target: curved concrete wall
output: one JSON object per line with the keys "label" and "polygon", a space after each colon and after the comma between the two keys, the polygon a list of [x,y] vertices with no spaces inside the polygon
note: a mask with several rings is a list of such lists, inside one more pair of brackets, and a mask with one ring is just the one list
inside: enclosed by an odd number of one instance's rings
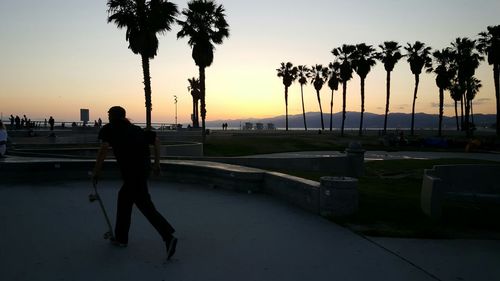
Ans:
{"label": "curved concrete wall", "polygon": [[[206,185],[212,188],[221,188],[250,193],[259,192],[270,194],[309,211],[320,214],[320,183],[288,175],[257,169],[228,164],[200,161],[169,160],[161,162],[163,174],[160,178],[169,181],[188,182]],[[45,181],[89,180],[90,188],[90,178],[88,173],[92,170],[95,162],[91,160],[39,160],[35,159],[29,160],[18,160],[6,158],[0,161],[0,177],[3,183],[33,183]],[[103,179],[119,177],[119,172],[115,161],[109,160],[104,163]]]}

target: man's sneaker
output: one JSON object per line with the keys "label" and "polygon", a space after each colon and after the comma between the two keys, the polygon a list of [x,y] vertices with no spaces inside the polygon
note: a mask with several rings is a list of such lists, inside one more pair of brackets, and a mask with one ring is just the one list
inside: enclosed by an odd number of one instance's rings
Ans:
{"label": "man's sneaker", "polygon": [[117,240],[115,239],[117,238],[111,237],[109,240],[112,245],[123,248],[127,247],[127,244],[126,243],[122,243]]}
{"label": "man's sneaker", "polygon": [[177,243],[178,239],[176,237],[172,236],[171,236],[169,240],[165,241],[167,254],[167,260],[168,260],[175,254],[176,250]]}

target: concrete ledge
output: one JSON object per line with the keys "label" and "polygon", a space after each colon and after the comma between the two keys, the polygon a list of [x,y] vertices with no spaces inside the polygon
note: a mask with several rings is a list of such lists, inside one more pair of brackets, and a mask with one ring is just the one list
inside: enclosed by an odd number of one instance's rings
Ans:
{"label": "concrete ledge", "polygon": [[318,182],[305,179],[280,173],[272,172],[265,172],[264,191],[265,192],[279,198],[308,211],[319,214],[320,210],[319,197],[319,189],[320,183]]}
{"label": "concrete ledge", "polygon": [[[190,183],[196,183],[216,188],[220,188],[249,193],[256,192],[267,193],[313,213],[320,214],[319,191],[319,182],[304,179],[280,173],[270,172],[264,170],[228,164],[203,161],[171,160],[164,160],[161,162],[162,168],[162,179]],[[68,180],[82,180],[89,179],[88,171],[92,170],[95,160],[45,159],[35,159],[23,160],[19,158],[5,158],[0,163],[0,177],[4,183],[28,182]],[[103,178],[119,178],[119,172],[115,160],[108,160],[104,165]]]}
{"label": "concrete ledge", "polygon": [[421,193],[421,208],[424,213],[435,219],[439,219],[442,214],[442,205],[445,200],[461,201],[479,203],[487,201],[489,202],[500,203],[500,187],[498,179],[500,172],[500,165],[476,164],[464,164],[460,165],[437,165],[430,169],[424,170]]}

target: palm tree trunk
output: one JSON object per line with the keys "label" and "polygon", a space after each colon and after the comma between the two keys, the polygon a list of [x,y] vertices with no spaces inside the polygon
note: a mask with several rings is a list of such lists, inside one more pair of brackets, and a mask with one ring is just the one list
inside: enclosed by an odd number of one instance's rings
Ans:
{"label": "palm tree trunk", "polygon": [[194,96],[193,95],[192,108],[193,106],[192,111],[193,109],[192,120],[193,128],[197,127],[196,126],[196,100]]}
{"label": "palm tree trunk", "polygon": [[495,62],[493,68],[494,76],[495,93],[496,101],[496,110],[497,108],[496,117],[496,130],[497,136],[499,136],[500,138],[500,84],[500,65],[496,63]]}
{"label": "palm tree trunk", "polygon": [[384,135],[385,135],[387,131],[387,122],[389,109],[390,95],[390,82],[391,78],[390,71],[387,71],[386,86],[387,91],[386,96],[386,105],[384,121],[384,131],[383,129]]}
{"label": "palm tree trunk", "polygon": [[149,61],[149,57],[145,54],[141,54],[143,72],[144,82],[145,99],[146,115],[146,127],[147,129],[151,129],[151,113],[152,109],[151,94],[152,94],[151,87],[151,82]]}
{"label": "palm tree trunk", "polygon": [[196,128],[199,128],[199,116],[200,118],[199,113],[199,99],[196,99],[195,106],[195,116]]}
{"label": "palm tree trunk", "polygon": [[285,98],[286,114],[286,131],[288,131],[288,88],[289,87],[285,86]]}
{"label": "palm tree trunk", "polygon": [[201,109],[202,129],[202,142],[205,143],[206,135],[206,126],[205,121],[206,115],[206,111],[205,94],[206,96],[205,89],[205,67],[200,66],[199,68],[200,84],[200,93]]}
{"label": "palm tree trunk", "polygon": [[460,126],[461,130],[464,130],[464,98],[462,93],[460,103],[461,114],[460,117],[461,117],[460,120]]}
{"label": "palm tree trunk", "polygon": [[320,97],[320,91],[316,90],[317,92],[317,97],[319,105],[321,118],[321,122],[322,130],[324,130],[324,122],[322,108]]}
{"label": "palm tree trunk", "polygon": [[468,97],[470,96],[468,92],[470,91],[470,86],[468,81],[466,85],[466,89],[468,89],[465,91],[464,96],[465,110],[464,127],[466,134],[467,137],[470,137],[470,101]]}
{"label": "palm tree trunk", "polygon": [[414,133],[414,123],[415,107],[417,96],[419,81],[419,74],[415,74],[415,85],[413,102],[412,109],[411,129],[411,134],[413,137]]}
{"label": "palm tree trunk", "polygon": [[343,84],[343,108],[342,119],[341,132],[341,136],[344,136],[344,130],[346,115],[346,94],[347,88],[347,84],[346,80]]}
{"label": "palm tree trunk", "polygon": [[442,134],[442,124],[443,116],[444,98],[444,90],[443,88],[439,88],[439,119],[438,134],[441,138]]}
{"label": "palm tree trunk", "polygon": [[457,131],[460,131],[460,128],[458,114],[458,103],[455,99],[454,103],[455,101],[455,113],[456,121]]}
{"label": "palm tree trunk", "polygon": [[361,110],[360,123],[359,132],[359,136],[362,136],[363,124],[364,115],[365,107],[364,109],[365,93],[365,80],[363,77],[361,80]]}
{"label": "palm tree trunk", "polygon": [[331,94],[330,111],[330,131],[332,131],[333,125],[332,126],[333,118],[333,101],[334,91],[333,89]]}
{"label": "palm tree trunk", "polygon": [[470,104],[470,109],[471,123],[474,124],[475,124],[474,119],[473,105],[473,101],[471,99]]}
{"label": "palm tree trunk", "polygon": [[307,124],[306,120],[305,107],[304,103],[303,90],[303,86],[301,83],[301,94],[302,102],[303,114],[304,126],[306,132],[307,130]]}

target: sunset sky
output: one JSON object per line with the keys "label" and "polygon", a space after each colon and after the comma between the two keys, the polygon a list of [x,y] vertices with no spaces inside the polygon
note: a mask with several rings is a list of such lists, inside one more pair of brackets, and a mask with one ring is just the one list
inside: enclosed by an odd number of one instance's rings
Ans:
{"label": "sunset sky", "polygon": [[[499,24],[500,0],[422,0],[418,1],[396,0],[369,1],[365,0],[338,1],[334,0],[285,1],[269,0],[226,0],[217,2],[225,6],[231,36],[215,50],[214,64],[206,70],[207,100],[207,120],[222,120],[283,115],[285,111],[283,84],[275,73],[281,62],[289,61],[297,65],[327,64],[333,60],[331,50],[343,44],[365,43],[377,46],[384,41],[395,40],[402,45],[419,40],[436,49],[447,47],[457,37],[477,38],[477,33],[485,31],[487,26]],[[91,120],[105,118],[109,106],[122,105],[127,109],[129,117],[136,122],[145,122],[143,80],[140,56],[131,53],[125,38],[125,30],[108,23],[106,0],[22,0],[0,0],[0,110],[5,120],[11,114],[26,115],[33,119],[42,119],[52,115],[58,120],[79,120],[79,108],[89,108]],[[174,95],[178,96],[178,121],[187,125],[190,121],[192,99],[187,90],[187,78],[199,75],[186,39],[177,40],[178,25],[174,25],[171,32],[159,36],[160,45],[157,57],[151,61],[153,122],[174,123],[175,119]],[[396,65],[392,78],[391,112],[411,112],[414,78],[404,58]],[[385,70],[379,62],[366,79],[366,112],[383,113],[385,105]],[[484,61],[476,73],[483,86],[474,103],[474,113],[495,113],[492,68]],[[438,93],[433,74],[423,74],[415,111],[437,114]],[[360,111],[359,77],[355,76],[348,84],[347,111]],[[296,82],[289,90],[289,114],[301,114],[300,87]],[[306,111],[319,111],[316,94],[311,84],[305,87]],[[321,93],[323,111],[329,111],[330,90],[325,86]],[[334,92],[334,112],[341,111],[341,92]],[[447,92],[445,115],[453,115],[452,102]],[[186,8],[187,1],[174,0],[180,9]]]}

